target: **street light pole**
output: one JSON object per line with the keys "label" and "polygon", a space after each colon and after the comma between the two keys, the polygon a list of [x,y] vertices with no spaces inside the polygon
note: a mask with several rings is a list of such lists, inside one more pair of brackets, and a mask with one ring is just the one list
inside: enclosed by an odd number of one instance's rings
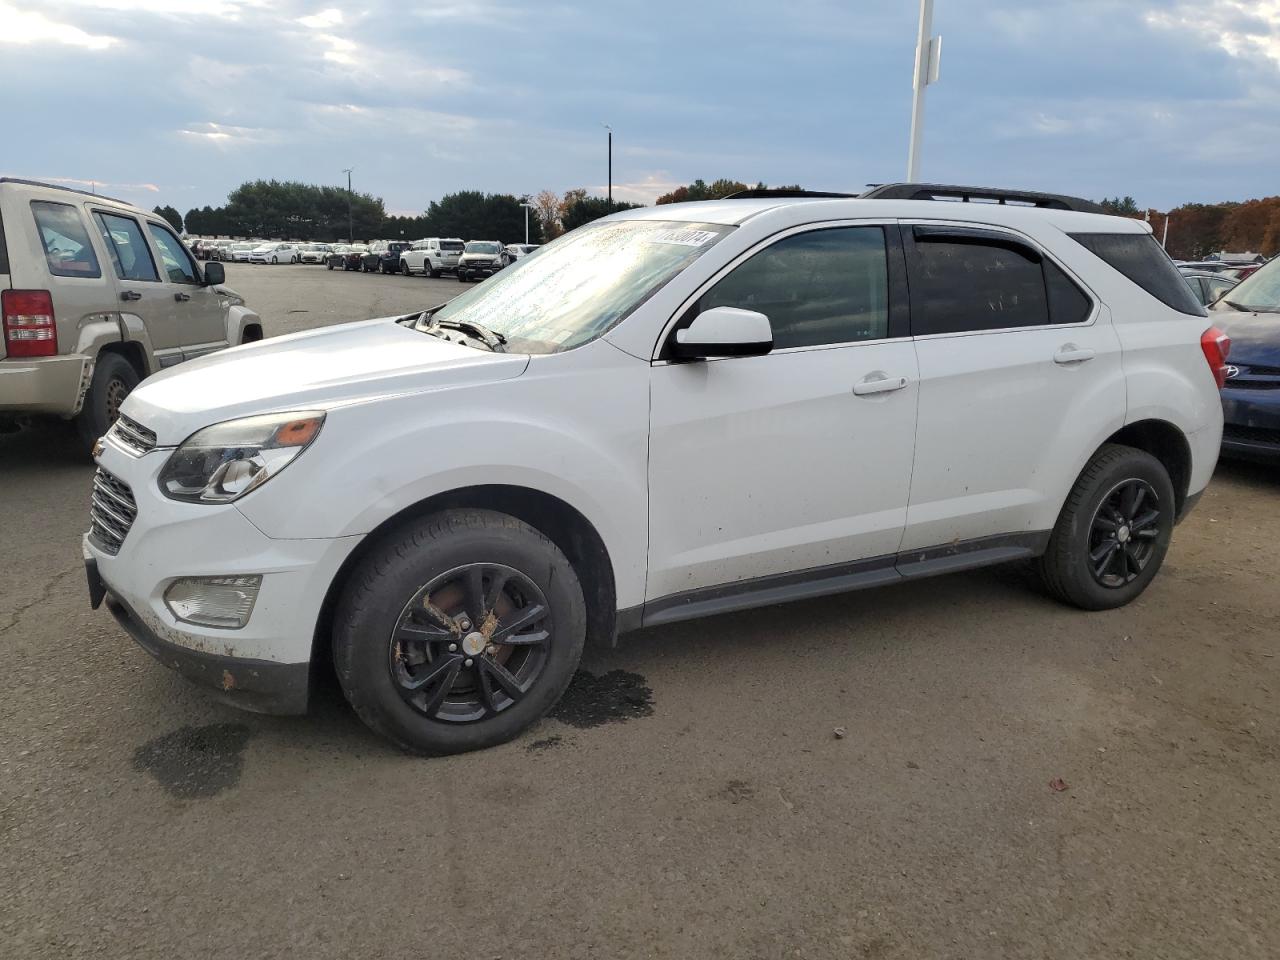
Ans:
{"label": "street light pole", "polygon": [[345,168],[343,172],[347,173],[348,185],[348,243],[354,243],[353,228],[352,202],[353,198],[351,175],[354,168]]}
{"label": "street light pole", "polygon": [[602,122],[602,126],[604,126],[608,132],[607,136],[608,176],[608,185],[607,190],[608,206],[611,211],[612,207],[612,127],[607,123]]}
{"label": "street light pole", "polygon": [[534,205],[528,202],[527,198],[520,203],[524,209],[525,231],[525,246],[529,245],[529,211],[534,208]]}
{"label": "street light pole", "polygon": [[938,81],[941,50],[941,37],[933,37],[931,33],[934,0],[920,0],[920,15],[913,81],[913,98],[907,172],[907,182],[918,182],[926,87]]}

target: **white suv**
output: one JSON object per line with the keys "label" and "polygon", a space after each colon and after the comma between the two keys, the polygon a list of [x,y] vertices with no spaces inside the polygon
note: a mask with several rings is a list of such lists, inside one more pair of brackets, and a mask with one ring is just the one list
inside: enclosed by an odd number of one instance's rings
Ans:
{"label": "white suv", "polygon": [[435,278],[443,272],[455,272],[465,245],[459,238],[426,238],[414,242],[400,254],[400,269],[403,274],[421,274]]}
{"label": "white suv", "polygon": [[507,741],[547,712],[569,684],[587,637],[606,642],[629,629],[1021,559],[1034,559],[1051,594],[1086,610],[1116,607],[1141,594],[1162,564],[1175,524],[1197,500],[1214,470],[1223,425],[1218,393],[1228,348],[1143,222],[1097,215],[1085,200],[983,191],[1001,203],[938,203],[973,191],[899,184],[853,200],[768,195],[625,211],[578,229],[456,299],[418,314],[319,329],[203,358],[149,380],[127,398],[123,413],[155,440],[140,447],[136,431],[112,431],[101,450],[85,549],[92,597],[165,664],[253,710],[304,710],[310,673],[330,651],[345,694],[364,721],[403,748],[432,753],[462,751]]}

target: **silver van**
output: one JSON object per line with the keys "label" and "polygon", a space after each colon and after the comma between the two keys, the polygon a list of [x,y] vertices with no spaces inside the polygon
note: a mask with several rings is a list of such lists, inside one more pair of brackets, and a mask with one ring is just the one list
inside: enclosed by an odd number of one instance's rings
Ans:
{"label": "silver van", "polygon": [[87,447],[105,433],[117,416],[122,399],[146,376],[188,359],[263,337],[261,320],[236,293],[225,287],[223,265],[215,260],[201,266],[165,220],[132,205],[94,194],[31,181],[0,177],[0,420],[9,421],[39,414],[74,420]]}

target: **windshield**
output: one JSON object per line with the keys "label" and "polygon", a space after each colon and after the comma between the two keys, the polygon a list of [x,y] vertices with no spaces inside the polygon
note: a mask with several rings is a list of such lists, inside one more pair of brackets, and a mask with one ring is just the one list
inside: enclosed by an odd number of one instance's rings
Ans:
{"label": "windshield", "polygon": [[477,324],[504,336],[511,352],[547,354],[570,350],[602,335],[713,246],[733,228],[722,225],[648,220],[603,221],[578,228],[541,249],[537,257],[523,258],[474,289],[454,299],[418,324],[424,328],[438,320]]}
{"label": "windshield", "polygon": [[469,253],[490,254],[498,254],[501,250],[501,245],[495,242],[470,242],[465,245],[465,252]]}
{"label": "windshield", "polygon": [[1248,277],[1243,280],[1226,294],[1224,300],[1237,307],[1241,307],[1259,312],[1280,312],[1280,257],[1277,257]]}

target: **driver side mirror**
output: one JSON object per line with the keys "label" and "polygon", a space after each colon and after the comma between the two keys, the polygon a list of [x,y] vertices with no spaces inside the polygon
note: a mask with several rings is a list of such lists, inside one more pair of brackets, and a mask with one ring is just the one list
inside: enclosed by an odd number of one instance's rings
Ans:
{"label": "driver side mirror", "polygon": [[204,267],[204,277],[205,285],[209,286],[221,284],[225,282],[225,269],[222,263],[217,261],[208,261]]}
{"label": "driver side mirror", "polygon": [[690,360],[723,357],[757,356],[769,353],[773,347],[773,336],[769,318],[762,313],[722,305],[699,313],[688,327],[677,331],[671,346],[672,355],[678,359]]}

